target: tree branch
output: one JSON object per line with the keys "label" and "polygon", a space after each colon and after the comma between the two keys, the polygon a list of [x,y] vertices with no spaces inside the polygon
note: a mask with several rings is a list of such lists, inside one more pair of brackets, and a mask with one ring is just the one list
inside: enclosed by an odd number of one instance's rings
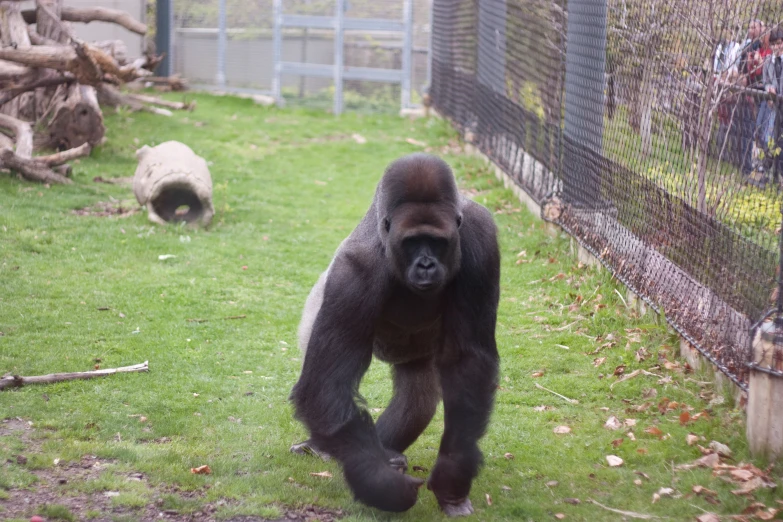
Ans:
{"label": "tree branch", "polygon": [[[118,24],[132,32],[144,36],[147,31],[147,26],[124,11],[100,7],[95,7],[77,8],[63,6],[60,18],[63,21],[89,23],[94,21],[98,21]],[[37,18],[35,10],[24,10],[22,14],[26,23],[31,24],[35,24]]]}
{"label": "tree branch", "polygon": [[32,158],[35,161],[48,166],[55,166],[60,165],[77,158],[89,155],[91,151],[91,147],[90,144],[85,142],[81,146],[62,151],[54,154],[42,156],[36,156]]}
{"label": "tree branch", "polygon": [[54,86],[75,81],[74,77],[68,73],[64,75],[48,76],[29,83],[16,86],[12,85],[4,87],[3,91],[0,94],[0,105],[5,104],[24,92],[28,92],[37,88]]}
{"label": "tree branch", "polygon": [[143,363],[124,367],[83,372],[62,373],[58,373],[40,376],[32,376],[28,377],[16,376],[12,376],[0,378],[0,390],[12,387],[20,387],[29,384],[50,383],[81,379],[87,379],[120,373],[145,372],[149,370],[148,361]]}
{"label": "tree branch", "polygon": [[[0,150],[0,167],[8,168],[18,172],[27,180],[47,183],[70,184],[71,180],[53,171],[49,167],[42,163],[29,158],[22,157],[10,149],[7,148]],[[3,386],[3,380],[0,380],[0,390]]]}

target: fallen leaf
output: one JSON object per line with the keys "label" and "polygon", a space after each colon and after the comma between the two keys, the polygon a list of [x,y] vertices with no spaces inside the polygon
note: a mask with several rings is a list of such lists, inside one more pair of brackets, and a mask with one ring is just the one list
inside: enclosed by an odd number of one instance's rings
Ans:
{"label": "fallen leaf", "polygon": [[322,472],[312,472],[311,471],[310,476],[322,478],[332,478],[332,474],[328,471],[324,471]]}
{"label": "fallen leaf", "polygon": [[617,447],[618,447],[622,444],[624,440],[623,438],[618,438],[620,439],[616,439],[611,442],[612,446],[616,448]]}
{"label": "fallen leaf", "polygon": [[680,413],[679,418],[679,423],[684,426],[685,425],[691,420],[690,416],[690,412],[684,411]]}
{"label": "fallen leaf", "polygon": [[567,426],[558,426],[554,428],[553,432],[556,434],[566,434],[571,432],[571,428]]}
{"label": "fallen leaf", "polygon": [[731,449],[726,445],[716,441],[710,441],[709,447],[720,455],[724,457],[731,457],[732,453]]}
{"label": "fallen leaf", "polygon": [[427,146],[427,144],[421,141],[413,139],[414,138],[407,138],[406,141],[408,143],[416,146],[425,147]]}
{"label": "fallen leaf", "polygon": [[616,416],[610,416],[604,425],[604,428],[615,430],[622,428],[622,424]]}
{"label": "fallen leaf", "polygon": [[485,496],[486,501],[488,506],[492,506],[492,499],[490,495],[491,494],[486,493]]}
{"label": "fallen leaf", "polygon": [[504,456],[507,460],[512,460],[514,459],[514,455],[510,453],[505,453]]}
{"label": "fallen leaf", "polygon": [[635,451],[640,454],[647,454],[648,452],[649,451],[645,448],[639,448]]}
{"label": "fallen leaf", "polygon": [[617,376],[622,375],[625,371],[625,365],[620,365],[616,367],[613,373],[613,375]]}
{"label": "fallen leaf", "polygon": [[576,505],[580,504],[582,502],[577,498],[564,498],[563,501],[569,504]]}
{"label": "fallen leaf", "polygon": [[640,486],[642,485],[642,480],[640,479],[635,479],[634,482],[635,485]]}
{"label": "fallen leaf", "polygon": [[637,422],[636,419],[625,419],[624,423],[626,427],[631,427],[635,426]]}
{"label": "fallen leaf", "polygon": [[138,420],[139,420],[140,423],[144,423],[145,422],[148,420],[146,416],[140,416]]}
{"label": "fallen leaf", "polygon": [[353,133],[355,134],[352,134],[352,137],[356,143],[360,144],[364,144],[368,141],[363,136],[357,133]]}
{"label": "fallen leaf", "polygon": [[211,470],[209,466],[207,465],[203,465],[195,468],[191,468],[190,471],[193,474],[211,474]]}
{"label": "fallen leaf", "polygon": [[740,481],[747,481],[752,479],[755,475],[751,471],[744,469],[735,469],[730,471],[730,474],[733,479]]}
{"label": "fallen leaf", "polygon": [[656,503],[660,498],[660,496],[658,493],[654,493],[652,499],[652,503]]}
{"label": "fallen leaf", "polygon": [[551,406],[541,405],[542,406],[537,406],[532,409],[537,412],[541,412],[553,409]]}
{"label": "fallen leaf", "polygon": [[610,467],[618,467],[623,465],[624,461],[620,457],[613,455],[608,455],[607,457],[606,455],[606,460]]}
{"label": "fallen leaf", "polygon": [[696,435],[691,433],[686,436],[686,441],[688,446],[691,446],[696,443],[699,439],[700,438]]}
{"label": "fallen leaf", "polygon": [[643,431],[646,433],[657,437],[662,437],[663,433],[660,429],[655,426],[652,426],[647,428]]}
{"label": "fallen leaf", "polygon": [[542,377],[545,373],[545,371],[543,371],[533,372],[532,377],[535,378]]}
{"label": "fallen leaf", "polygon": [[556,519],[561,520],[565,519],[566,517],[566,515],[562,513],[557,513],[554,515]]}
{"label": "fallen leaf", "polygon": [[625,435],[632,441],[636,441],[636,440],[635,436],[633,432],[629,432]]}
{"label": "fallen leaf", "polygon": [[559,483],[560,482],[552,480],[554,481],[548,481],[545,485],[548,487],[555,487],[559,485]]}
{"label": "fallen leaf", "polygon": [[718,516],[712,513],[706,513],[697,517],[696,520],[698,522],[720,522],[720,520]]}
{"label": "fallen leaf", "polygon": [[599,367],[601,365],[605,362],[607,358],[605,357],[600,357],[602,358],[598,358],[594,359],[593,363],[595,367]]}

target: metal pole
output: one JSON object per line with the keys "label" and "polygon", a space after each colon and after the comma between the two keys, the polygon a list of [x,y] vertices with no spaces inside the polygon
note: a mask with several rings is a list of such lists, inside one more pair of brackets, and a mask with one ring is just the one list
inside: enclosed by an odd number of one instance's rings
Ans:
{"label": "metal pole", "polygon": [[226,0],[218,0],[218,26],[217,49],[217,68],[216,81],[218,86],[225,86],[226,82],[225,68],[226,50],[227,37],[226,30]]}
{"label": "metal pole", "polygon": [[272,89],[273,95],[278,104],[282,103],[281,88],[282,47],[282,0],[273,0],[273,62],[274,70],[272,82]]}
{"label": "metal pole", "polygon": [[334,53],[335,57],[334,70],[334,86],[335,90],[334,99],[333,111],[335,115],[341,114],[343,110],[343,69],[344,65],[343,46],[343,22],[345,6],[345,0],[336,0],[336,7]]}
{"label": "metal pole", "polygon": [[568,6],[565,91],[564,154],[563,177],[563,198],[576,207],[594,209],[602,207],[601,174],[597,161],[591,161],[590,156],[603,154],[603,121],[606,45],[607,6],[605,0],[570,0]]}
{"label": "metal pole", "polygon": [[403,21],[405,29],[403,44],[401,65],[402,69],[401,102],[401,109],[407,109],[411,104],[412,50],[413,28],[413,15],[412,0],[404,0],[403,9]]}
{"label": "metal pole", "polygon": [[172,48],[173,12],[171,0],[157,0],[156,7],[156,27],[155,44],[157,54],[162,54],[163,58],[157,68],[157,74],[166,77],[171,75],[173,71]]}
{"label": "metal pole", "polygon": [[425,92],[429,94],[431,88],[432,78],[433,45],[434,25],[434,4],[430,10],[429,35],[428,42],[426,76]]}

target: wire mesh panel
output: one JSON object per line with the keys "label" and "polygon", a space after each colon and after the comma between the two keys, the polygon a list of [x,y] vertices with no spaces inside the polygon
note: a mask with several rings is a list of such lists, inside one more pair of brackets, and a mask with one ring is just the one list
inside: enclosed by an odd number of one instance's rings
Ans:
{"label": "wire mesh panel", "polygon": [[451,119],[479,147],[545,208],[555,200],[562,208],[555,219],[608,266],[625,283],[663,313],[670,322],[740,386],[746,386],[751,327],[763,317],[781,315],[776,299],[783,170],[781,139],[783,65],[776,57],[783,53],[783,4],[766,0],[569,0],[434,0],[431,95],[436,108]]}

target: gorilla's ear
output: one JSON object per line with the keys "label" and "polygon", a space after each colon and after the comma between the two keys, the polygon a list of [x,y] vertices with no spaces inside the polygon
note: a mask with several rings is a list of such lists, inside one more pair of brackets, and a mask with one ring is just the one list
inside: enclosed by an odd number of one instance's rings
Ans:
{"label": "gorilla's ear", "polygon": [[388,217],[387,217],[383,219],[383,223],[385,231],[388,233],[390,230],[391,223]]}
{"label": "gorilla's ear", "polygon": [[459,213],[456,218],[457,227],[460,228],[462,223],[463,217],[461,213]]}

